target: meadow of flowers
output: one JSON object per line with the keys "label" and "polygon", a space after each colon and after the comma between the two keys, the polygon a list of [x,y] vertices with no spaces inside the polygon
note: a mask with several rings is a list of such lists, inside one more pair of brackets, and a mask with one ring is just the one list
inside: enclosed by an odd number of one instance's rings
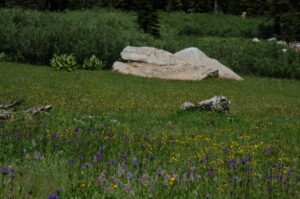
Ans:
{"label": "meadow of flowers", "polygon": [[[8,122],[0,121],[0,157],[1,177],[0,198],[151,198],[300,198],[300,81],[246,77],[244,82],[211,79],[200,82],[186,81],[171,81],[141,78],[117,74],[106,71],[93,72],[77,71],[71,73],[54,71],[49,68],[7,63],[0,63],[0,104],[5,104],[23,97],[26,103],[14,109],[16,111],[33,106],[51,104],[54,108],[49,115],[43,113],[32,118],[24,116],[15,116],[15,120]],[[232,109],[230,113],[215,113],[203,111],[181,112],[178,107],[185,101],[198,101],[221,94],[232,100]]]}

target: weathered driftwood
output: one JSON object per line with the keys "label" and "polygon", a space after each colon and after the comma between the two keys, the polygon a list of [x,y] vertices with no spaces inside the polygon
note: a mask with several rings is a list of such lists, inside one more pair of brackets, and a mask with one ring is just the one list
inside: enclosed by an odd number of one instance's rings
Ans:
{"label": "weathered driftwood", "polygon": [[22,112],[25,112],[23,113],[35,115],[40,112],[44,111],[48,111],[52,109],[53,107],[50,105],[46,105],[48,106],[38,107],[32,108]]}
{"label": "weathered driftwood", "polygon": [[[34,115],[35,115],[40,112],[44,111],[48,111],[52,109],[53,107],[50,105],[46,105],[48,106],[38,107],[31,108],[29,109],[24,111],[16,112],[10,112],[6,110],[0,110],[0,120],[13,120],[14,118],[13,116],[19,113]],[[22,101],[18,101],[8,105],[2,105],[1,104],[0,109],[8,109],[13,107],[14,106],[18,105],[23,102]]]}
{"label": "weathered driftwood", "polygon": [[202,101],[198,103],[185,102],[185,103],[181,105],[181,110],[200,109],[215,111],[220,111],[225,112],[230,110],[230,101],[223,96],[216,96],[208,100]]}
{"label": "weathered driftwood", "polygon": [[0,110],[0,120],[9,120],[10,119],[9,114],[10,113],[4,110]]}
{"label": "weathered driftwood", "polygon": [[18,106],[25,101],[22,99],[17,101],[16,101],[11,104],[7,105],[0,105],[0,111],[2,109],[3,110],[7,110],[14,107],[14,106]]}

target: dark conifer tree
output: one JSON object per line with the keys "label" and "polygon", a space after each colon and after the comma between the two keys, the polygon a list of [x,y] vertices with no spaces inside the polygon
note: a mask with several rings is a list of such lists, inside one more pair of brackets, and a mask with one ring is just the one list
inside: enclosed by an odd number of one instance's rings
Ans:
{"label": "dark conifer tree", "polygon": [[137,12],[138,13],[138,17],[137,22],[139,26],[143,31],[152,35],[156,37],[159,37],[160,35],[159,30],[159,26],[158,13],[156,9],[154,7],[150,0],[143,0],[139,2],[138,8],[139,8]]}
{"label": "dark conifer tree", "polygon": [[182,10],[183,5],[181,1],[182,0],[169,0],[168,10],[171,11],[177,11]]}

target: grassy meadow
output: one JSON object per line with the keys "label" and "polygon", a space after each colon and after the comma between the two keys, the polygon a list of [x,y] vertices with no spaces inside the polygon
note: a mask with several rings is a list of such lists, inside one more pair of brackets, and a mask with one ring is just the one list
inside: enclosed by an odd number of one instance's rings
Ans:
{"label": "grassy meadow", "polygon": [[[209,79],[201,81],[172,81],[143,78],[119,74],[108,71],[87,71],[59,72],[47,67],[0,62],[0,104],[6,104],[22,98],[26,101],[13,111],[19,111],[36,106],[50,104],[54,106],[49,115],[42,113],[32,118],[17,114],[13,122],[0,121],[0,165],[2,169],[0,194],[1,198],[83,198],[263,198],[300,198],[300,135],[300,84],[298,80],[263,78],[244,76],[245,80],[241,82],[218,79]],[[179,110],[180,105],[186,101],[196,102],[210,98],[216,95],[224,95],[232,101],[231,113],[216,113],[204,111],[194,111],[184,112]]]}

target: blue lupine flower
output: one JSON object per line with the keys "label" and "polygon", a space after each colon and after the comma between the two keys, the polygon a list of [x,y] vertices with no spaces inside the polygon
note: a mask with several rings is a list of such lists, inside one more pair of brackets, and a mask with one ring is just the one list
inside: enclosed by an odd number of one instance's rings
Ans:
{"label": "blue lupine flower", "polygon": [[48,197],[48,199],[58,199],[58,196],[55,194],[50,194]]}

